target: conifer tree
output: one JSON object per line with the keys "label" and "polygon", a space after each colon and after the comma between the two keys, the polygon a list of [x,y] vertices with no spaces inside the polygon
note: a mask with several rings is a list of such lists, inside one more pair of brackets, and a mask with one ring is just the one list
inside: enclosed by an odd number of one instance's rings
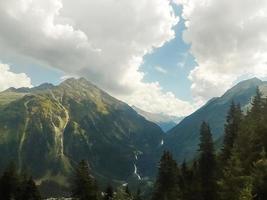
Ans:
{"label": "conifer tree", "polygon": [[21,175],[20,173],[18,180],[19,180],[18,183],[19,185],[16,193],[16,197],[15,199],[23,200],[27,198],[24,197],[27,185],[29,178],[28,174],[24,172]]}
{"label": "conifer tree", "polygon": [[141,193],[141,191],[139,187],[134,197],[134,200],[142,200]]}
{"label": "conifer tree", "polygon": [[25,185],[25,187],[23,187],[22,194],[23,194],[21,199],[19,200],[41,200],[41,196],[38,189],[37,190],[37,186],[35,184],[34,180],[31,178],[29,178]]}
{"label": "conifer tree", "polygon": [[104,196],[104,200],[113,200],[114,190],[113,192],[113,188],[110,184],[106,189]]}
{"label": "conifer tree", "polygon": [[[264,130],[263,132],[266,133],[267,131],[267,122],[266,124],[267,120],[267,98],[266,98],[263,104],[263,121],[262,125]],[[263,134],[261,140],[262,138],[262,142],[265,150],[266,148],[267,150],[267,134]]]}
{"label": "conifer tree", "polygon": [[253,199],[258,200],[267,199],[267,159],[266,154],[264,149],[261,154],[261,158],[256,162],[255,162],[252,173],[253,187],[253,193],[255,196],[255,198]]}
{"label": "conifer tree", "polygon": [[72,182],[72,197],[76,199],[83,200],[97,200],[98,198],[98,192],[96,182],[95,180],[90,173],[89,167],[86,161],[84,160],[82,160],[78,165],[75,171],[75,173]]}
{"label": "conifer tree", "polygon": [[[189,192],[191,195],[188,195],[187,199],[184,200],[199,200],[202,198],[198,198],[201,196],[201,189],[200,178],[199,165],[197,161],[195,160],[193,163],[193,165],[191,171],[192,175],[191,176],[191,187],[189,188]],[[192,195],[193,193],[195,195]]]}
{"label": "conifer tree", "polygon": [[179,179],[181,189],[187,185],[188,180],[189,170],[187,166],[185,159],[181,166],[181,173]]}
{"label": "conifer tree", "polygon": [[131,193],[129,188],[128,185],[125,187],[125,193],[129,195],[127,196],[131,196]]}
{"label": "conifer tree", "polygon": [[0,179],[0,199],[11,200],[41,200],[41,196],[39,191],[33,179],[28,177],[29,176],[25,173],[19,174],[14,163],[12,163],[8,165],[8,166]]}
{"label": "conifer tree", "polygon": [[201,197],[199,197],[203,200],[216,200],[216,181],[215,176],[216,166],[214,148],[213,143],[212,136],[209,125],[205,122],[203,122],[201,126],[200,133],[200,141],[199,150],[200,154],[199,163],[200,186],[201,190]]}
{"label": "conifer tree", "polygon": [[244,167],[246,172],[248,173],[253,165],[253,163],[259,159],[260,152],[261,152],[263,147],[265,146],[264,143],[267,129],[265,127],[266,122],[262,119],[264,119],[263,114],[263,108],[264,102],[260,90],[257,88],[256,96],[254,97],[252,102],[252,106],[250,110],[247,114],[242,121],[239,132],[239,135],[236,141],[236,146],[240,154],[240,160],[242,160],[242,164]]}
{"label": "conifer tree", "polygon": [[230,157],[231,155],[231,151],[233,147],[235,140],[238,134],[238,132],[240,128],[242,116],[242,112],[241,109],[240,104],[236,105],[233,101],[226,117],[226,121],[224,133],[224,139],[221,157],[221,164],[227,163],[227,161]]}
{"label": "conifer tree", "polygon": [[266,130],[264,127],[264,126],[266,123],[267,122],[263,121],[264,117],[263,116],[264,105],[263,96],[259,89],[260,88],[257,88],[255,97],[254,98],[252,102],[252,106],[251,111],[249,114],[251,120],[250,121],[251,126],[254,128],[254,137],[252,138],[253,148],[254,148],[253,151],[258,151],[259,154],[262,149],[262,145],[264,141],[262,141],[264,135],[266,135]]}
{"label": "conifer tree", "polygon": [[167,200],[165,199],[171,200],[175,200],[179,199],[181,195],[180,192],[178,181],[179,175],[179,170],[176,162],[173,158],[169,151],[165,151],[162,156],[160,161],[159,168],[158,176],[154,187],[154,191],[153,193],[152,200]]}
{"label": "conifer tree", "polygon": [[132,198],[127,192],[126,194],[125,188],[120,188],[122,187],[118,188],[115,197],[114,195],[114,200],[132,200]]}
{"label": "conifer tree", "polygon": [[179,185],[181,189],[181,195],[183,200],[187,200],[191,199],[192,194],[192,190],[193,176],[192,170],[188,169],[186,162],[185,160],[182,164],[181,169],[180,181]]}
{"label": "conifer tree", "polygon": [[243,190],[241,190],[238,200],[252,200],[254,199],[252,193],[252,186],[251,184],[247,184]]}
{"label": "conifer tree", "polygon": [[235,150],[232,154],[231,158],[227,161],[227,165],[226,166],[223,170],[222,178],[218,181],[219,189],[221,198],[219,199],[224,200],[235,200],[239,198],[239,195],[243,188],[245,188],[246,184],[251,180],[250,177],[245,175],[245,172],[243,167],[242,166],[241,161],[237,152]]}
{"label": "conifer tree", "polygon": [[0,199],[10,200],[12,199],[16,199],[19,189],[19,178],[15,164],[13,162],[11,163],[10,163],[4,172],[0,180]]}
{"label": "conifer tree", "polygon": [[258,86],[256,90],[256,95],[255,95],[251,104],[252,104],[252,107],[250,112],[254,120],[256,121],[260,119],[260,115],[262,112],[263,105],[262,94]]}

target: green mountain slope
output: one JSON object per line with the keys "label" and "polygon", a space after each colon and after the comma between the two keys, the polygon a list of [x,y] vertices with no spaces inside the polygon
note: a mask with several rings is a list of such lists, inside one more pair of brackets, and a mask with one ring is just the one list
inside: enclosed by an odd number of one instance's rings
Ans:
{"label": "green mountain slope", "polygon": [[175,127],[169,131],[165,143],[164,147],[171,150],[178,161],[182,161],[185,159],[192,159],[195,155],[198,148],[199,138],[199,128],[202,122],[205,121],[209,123],[211,127],[213,134],[213,138],[220,141],[223,134],[224,125],[227,112],[232,101],[235,101],[236,103],[240,103],[244,111],[248,109],[251,99],[255,95],[256,89],[259,86],[262,91],[266,94],[267,83],[255,78],[249,80],[241,82],[226,92],[223,96],[216,98],[211,99],[208,103],[189,116],[183,120]]}
{"label": "green mountain slope", "polygon": [[10,160],[16,161],[20,170],[29,170],[40,183],[47,180],[53,180],[63,185],[67,183],[66,177],[72,172],[74,166],[82,159],[88,160],[95,175],[101,179],[108,181],[113,180],[124,182],[131,178],[136,179],[153,176],[155,172],[159,154],[161,150],[160,145],[164,134],[158,126],[139,115],[128,105],[112,97],[89,82],[84,79],[69,79],[57,86],[46,84],[31,89],[27,88],[16,89],[12,88],[0,94],[0,167],[4,167]]}

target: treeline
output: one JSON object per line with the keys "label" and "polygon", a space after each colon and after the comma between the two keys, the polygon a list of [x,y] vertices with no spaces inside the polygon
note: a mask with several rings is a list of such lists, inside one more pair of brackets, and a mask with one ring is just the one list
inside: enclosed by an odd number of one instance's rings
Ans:
{"label": "treeline", "polygon": [[199,154],[196,160],[188,165],[185,161],[180,167],[172,157],[171,153],[166,151],[163,155],[160,161],[159,170],[153,193],[152,200],[267,200],[267,158],[266,154],[267,144],[267,99],[262,96],[261,92],[257,89],[256,95],[252,101],[250,109],[244,113],[241,110],[240,105],[233,102],[229,110],[226,121],[223,144],[220,152],[216,154],[211,131],[209,125],[204,121],[200,128],[200,135]]}
{"label": "treeline", "polygon": [[0,179],[0,199],[3,200],[41,200],[41,196],[39,191],[34,181],[31,176],[29,176],[26,172],[22,173],[18,173],[18,172],[14,163],[10,163],[9,165],[3,173]]}
{"label": "treeline", "polygon": [[[111,185],[107,186],[106,190],[104,192],[99,189],[96,181],[94,177],[92,176],[91,171],[87,162],[83,160],[78,164],[72,177],[71,178],[70,195],[72,199],[79,200],[142,200],[140,190],[133,194],[132,194],[127,186],[118,187],[115,191]],[[39,191],[32,177],[25,172],[19,173],[14,163],[11,163],[6,169],[3,173],[0,179],[0,200],[40,200],[42,199]]]}
{"label": "treeline", "polygon": [[91,175],[88,163],[84,160],[79,163],[79,164],[76,169],[73,178],[72,176],[71,194],[73,195],[71,195],[73,199],[82,200],[142,200],[140,190],[137,190],[137,192],[133,194],[129,190],[128,186],[122,187],[118,187],[115,191],[111,185],[107,186],[106,190],[103,192],[100,191],[97,185],[95,178]]}

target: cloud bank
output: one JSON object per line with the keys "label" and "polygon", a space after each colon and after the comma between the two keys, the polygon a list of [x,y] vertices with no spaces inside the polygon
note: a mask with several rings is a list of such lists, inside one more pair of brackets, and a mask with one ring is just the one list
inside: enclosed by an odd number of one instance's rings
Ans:
{"label": "cloud bank", "polygon": [[82,76],[87,78],[112,94],[147,111],[169,113],[169,107],[174,108],[171,114],[184,115],[192,111],[190,104],[178,99],[171,93],[165,93],[158,83],[143,83],[144,74],[138,70],[143,61],[143,56],[153,51],[154,48],[158,48],[176,36],[172,28],[176,25],[179,19],[175,15],[169,0],[99,0],[86,1],[82,0],[0,0],[0,58],[19,64],[19,59],[24,59],[32,63],[36,63],[59,69],[65,72],[67,76]]}
{"label": "cloud bank", "polygon": [[192,81],[192,85],[191,89],[196,100],[200,102],[204,102],[212,97],[221,95],[224,91],[230,87],[235,81],[255,76],[262,78],[267,77],[267,1],[263,0],[257,0],[253,1],[249,0],[197,0],[176,0],[176,3],[183,6],[183,17],[186,21],[186,29],[183,36],[185,41],[191,44],[191,52],[196,59],[198,66],[191,72],[189,77]]}
{"label": "cloud bank", "polygon": [[31,82],[31,80],[26,74],[22,73],[17,74],[10,71],[10,66],[6,64],[1,64],[0,62],[0,91],[7,89],[10,87],[16,87],[14,88],[23,87],[32,87]]}

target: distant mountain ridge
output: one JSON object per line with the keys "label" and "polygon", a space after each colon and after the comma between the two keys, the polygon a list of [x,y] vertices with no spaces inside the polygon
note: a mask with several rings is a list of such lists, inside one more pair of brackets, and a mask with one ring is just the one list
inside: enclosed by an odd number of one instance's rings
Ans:
{"label": "distant mountain ridge", "polygon": [[107,182],[111,180],[120,183],[124,183],[131,179],[141,179],[153,177],[156,171],[156,166],[161,150],[160,145],[164,134],[158,126],[139,115],[129,106],[106,93],[85,79],[72,79],[67,80],[56,86],[49,84],[43,84],[37,87],[31,88],[12,88],[0,93],[0,171],[11,160],[15,160],[20,170],[30,170],[39,184],[48,181],[54,181],[59,184],[64,185],[68,182],[67,179],[77,162],[83,159],[88,160],[95,176],[102,181]]}
{"label": "distant mountain ridge", "polygon": [[202,107],[187,117],[183,120],[175,127],[169,131],[167,137],[165,141],[164,148],[171,150],[177,160],[181,162],[185,159],[189,160],[193,158],[196,154],[198,148],[199,138],[199,128],[202,121],[206,121],[210,124],[213,134],[214,140],[221,140],[222,135],[223,135],[225,119],[227,113],[230,105],[232,101],[239,103],[244,111],[248,110],[252,98],[256,92],[256,88],[259,87],[261,91],[265,94],[267,94],[267,82],[262,81],[256,78],[253,78],[239,83],[235,86],[227,91],[223,96],[214,98],[209,101]]}
{"label": "distant mountain ridge", "polygon": [[179,117],[167,115],[160,113],[153,113],[145,111],[135,106],[132,106],[135,111],[139,114],[144,117],[148,120],[155,123],[161,127],[164,132],[166,132],[168,131],[179,123],[184,117]]}

